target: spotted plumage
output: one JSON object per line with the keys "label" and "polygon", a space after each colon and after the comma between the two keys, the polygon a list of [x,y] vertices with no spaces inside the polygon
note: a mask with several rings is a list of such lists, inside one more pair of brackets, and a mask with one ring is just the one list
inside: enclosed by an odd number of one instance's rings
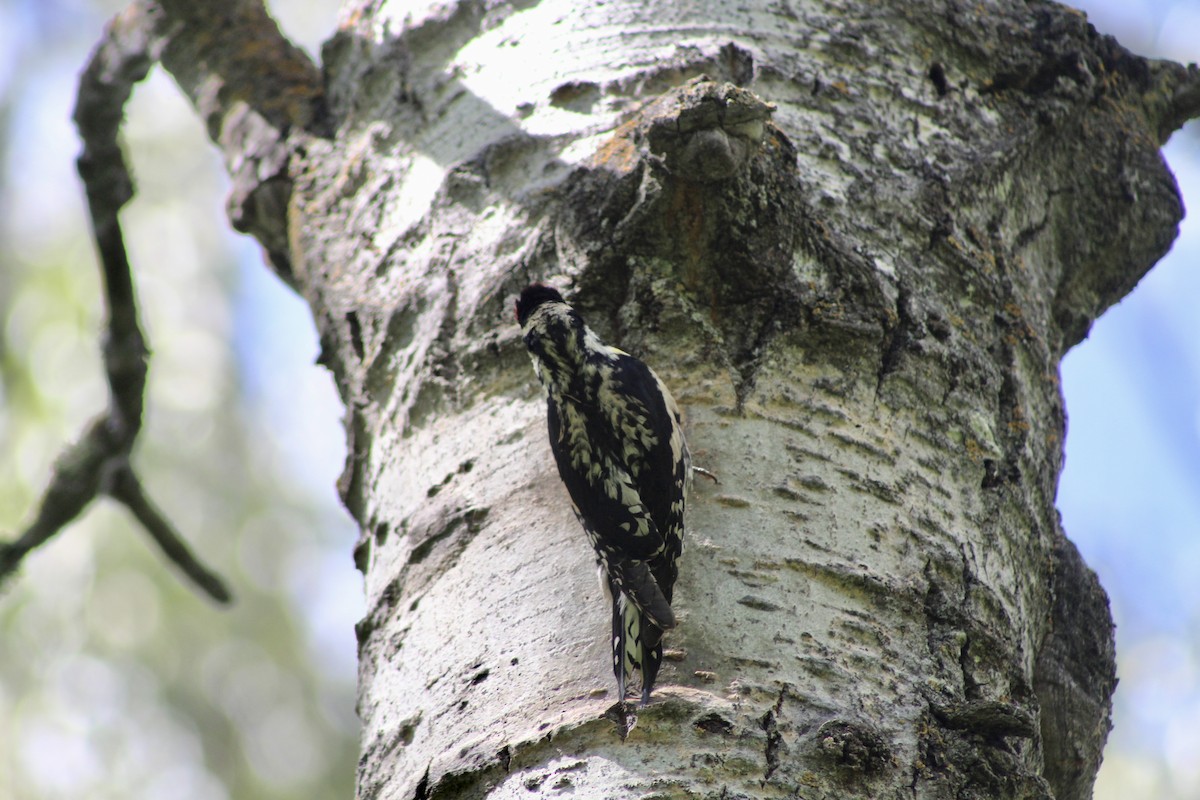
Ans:
{"label": "spotted plumage", "polygon": [[677,625],[671,604],[683,536],[686,487],[690,464],[679,411],[668,389],[642,361],[618,349],[604,344],[554,288],[535,283],[522,291],[515,310],[538,377],[546,391],[550,445],[574,509],[597,555],[603,584],[612,600],[613,662],[620,701],[624,701],[627,682],[637,670],[641,675],[641,703],[648,702],[661,662],[663,632]]}

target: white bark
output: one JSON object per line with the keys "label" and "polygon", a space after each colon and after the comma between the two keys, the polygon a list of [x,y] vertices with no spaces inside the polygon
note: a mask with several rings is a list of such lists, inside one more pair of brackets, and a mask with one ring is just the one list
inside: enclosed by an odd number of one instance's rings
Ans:
{"label": "white bark", "polygon": [[[1058,356],[1163,252],[1180,209],[1155,150],[1167,124],[1144,100],[1169,70],[1139,86],[1128,58],[1057,6],[960,8],[954,4],[543,2],[531,5],[366,3],[348,8],[326,56],[337,139],[309,143],[290,214],[292,269],[320,316],[327,353],[348,403],[352,454],[341,489],[365,533],[358,550],[371,611],[361,625],[362,798],[487,797],[798,796],[1087,797],[1107,725],[1113,652],[1104,595],[1063,539],[1052,504],[1064,421],[1055,376]],[[533,278],[565,289],[604,337],[650,362],[687,409],[694,458],[723,481],[695,485],[669,650],[654,703],[624,744],[602,712],[614,702],[605,609],[590,552],[551,464],[541,397],[510,314],[514,293]],[[750,122],[705,118],[696,131],[673,131],[674,117],[704,107],[705,91],[746,106]],[[760,145],[751,99],[721,84],[743,84],[777,107]],[[1054,599],[1068,590],[1088,610],[1076,633]],[[642,107],[700,73],[714,80]],[[1139,203],[1098,190],[1120,179]],[[1110,131],[1117,118],[1141,131],[1127,140]]]}

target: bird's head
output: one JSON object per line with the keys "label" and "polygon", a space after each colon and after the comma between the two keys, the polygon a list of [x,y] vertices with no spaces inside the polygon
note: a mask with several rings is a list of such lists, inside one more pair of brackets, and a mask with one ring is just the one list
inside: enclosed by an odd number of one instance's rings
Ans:
{"label": "bird's head", "polygon": [[523,328],[530,315],[541,305],[548,302],[564,303],[563,297],[556,289],[539,283],[533,283],[526,287],[521,293],[515,304],[516,322]]}

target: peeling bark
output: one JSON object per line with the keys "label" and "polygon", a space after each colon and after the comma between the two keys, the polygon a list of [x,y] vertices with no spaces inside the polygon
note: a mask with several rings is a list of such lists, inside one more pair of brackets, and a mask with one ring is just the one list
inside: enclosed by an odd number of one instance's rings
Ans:
{"label": "peeling bark", "polygon": [[[1076,13],[1046,2],[970,6],[953,2],[742,5],[654,3],[461,3],[421,6],[351,3],[324,51],[324,81],[245,3],[215,3],[216,17],[163,3],[179,29],[208,32],[168,47],[163,59],[203,114],[235,178],[234,222],[260,238],[276,267],[311,303],[344,402],[350,454],[339,490],[363,530],[355,555],[365,577],[369,613],[360,624],[361,798],[586,796],[1076,798],[1089,794],[1108,726],[1114,657],[1106,596],[1064,535],[1053,506],[1065,421],[1057,378],[1058,359],[1168,249],[1183,209],[1157,148],[1200,105],[1198,70],[1134,57]],[[659,691],[624,744],[602,712],[612,703],[605,613],[587,544],[569,510],[545,444],[544,409],[509,310],[516,291],[532,278],[556,283],[603,336],[652,364],[687,410],[694,459],[721,476],[721,485],[697,484]],[[258,37],[225,47],[212,33],[236,11]],[[253,85],[265,71],[284,81],[265,93]]]}

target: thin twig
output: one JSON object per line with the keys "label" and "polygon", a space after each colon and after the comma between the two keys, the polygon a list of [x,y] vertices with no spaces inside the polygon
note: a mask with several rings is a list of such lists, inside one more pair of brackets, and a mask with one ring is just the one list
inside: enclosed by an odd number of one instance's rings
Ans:
{"label": "thin twig", "polygon": [[131,468],[127,466],[118,471],[109,492],[110,496],[126,505],[158,545],[166,557],[178,566],[191,581],[217,602],[226,603],[230,601],[231,595],[223,579],[200,563],[161,512],[145,494],[139,480]]}

